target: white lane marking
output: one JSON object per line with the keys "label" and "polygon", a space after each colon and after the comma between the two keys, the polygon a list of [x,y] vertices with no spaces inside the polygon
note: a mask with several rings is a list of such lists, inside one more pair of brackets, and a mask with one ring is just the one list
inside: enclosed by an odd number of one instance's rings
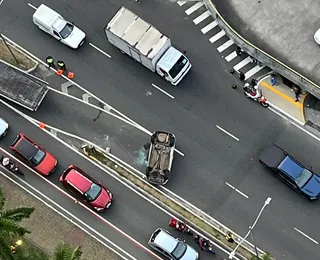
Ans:
{"label": "white lane marking", "polygon": [[29,2],[28,5],[35,10],[37,10],[37,8],[31,4]]}
{"label": "white lane marking", "polygon": [[191,14],[204,5],[204,2],[198,2],[185,11],[186,14],[189,15]]}
{"label": "white lane marking", "polygon": [[229,40],[221,45],[217,48],[218,52],[220,53],[227,49],[228,48],[233,44],[234,44],[234,41],[231,39],[229,39]]}
{"label": "white lane marking", "polygon": [[229,62],[235,58],[236,56],[237,58],[237,54],[236,51],[234,51],[227,56],[225,58],[226,61]]}
{"label": "white lane marking", "polygon": [[152,86],[160,91],[171,98],[174,99],[174,96],[173,96],[167,92],[163,90],[159,87],[156,85],[152,83]]}
{"label": "white lane marking", "polygon": [[213,43],[220,39],[221,38],[225,35],[226,35],[226,33],[223,29],[208,40],[212,43]]}
{"label": "white lane marking", "polygon": [[[286,120],[287,120],[289,119],[282,114],[277,111],[271,107],[269,107],[269,111],[270,110],[279,116]],[[269,102],[268,103],[271,105]]]}
{"label": "white lane marking", "polygon": [[88,44],[95,49],[109,58],[111,58],[111,55],[110,55],[99,48],[91,43]]}
{"label": "white lane marking", "polygon": [[231,137],[237,141],[239,141],[239,138],[238,138],[227,131],[221,127],[217,125],[216,126],[217,128],[223,132]]}
{"label": "white lane marking", "polygon": [[215,20],[203,28],[201,30],[202,33],[205,34],[218,25],[218,24],[217,20]]}
{"label": "white lane marking", "polygon": [[232,189],[239,193],[239,194],[243,196],[247,199],[249,199],[249,196],[248,196],[244,193],[237,189],[233,186],[227,182],[224,183]]}
{"label": "white lane marking", "polygon": [[197,25],[203,21],[210,16],[211,16],[211,12],[208,10],[193,20],[194,24]]}
{"label": "white lane marking", "polygon": [[[41,202],[56,213],[58,214],[76,226],[103,245],[112,251],[116,254],[121,257],[123,257],[128,260],[129,259],[125,257],[119,252],[120,251],[121,251],[132,259],[136,259],[135,258],[112,242],[112,241],[105,237],[100,234],[92,228],[86,224],[84,223],[85,228],[69,217],[65,215],[59,210],[58,210],[49,203],[32,192],[32,191],[25,187],[26,186],[30,188],[44,198],[49,201],[56,206],[66,212],[69,216],[77,218],[75,216],[59,205],[57,204],[48,197],[32,186],[24,180],[20,178],[19,179],[19,181],[23,183],[25,186],[21,185],[20,183],[16,181],[12,178],[0,171],[1,176],[2,175],[9,180],[29,194]],[[111,247],[111,246],[107,244],[87,230],[86,228],[87,228],[103,238],[106,242],[110,244],[119,250],[118,251]],[[9,174],[15,178],[18,178],[17,176],[10,172],[8,172]],[[81,223],[83,221],[78,221]]]}
{"label": "white lane marking", "polygon": [[177,2],[179,6],[183,6],[187,1],[177,1]]}
{"label": "white lane marking", "polygon": [[243,60],[234,66],[233,69],[236,71],[238,71],[249,63],[253,61],[251,57],[249,56],[247,57]]}
{"label": "white lane marking", "polygon": [[[269,105],[270,105],[269,110],[270,110],[275,113],[279,115],[279,113],[281,113],[285,115],[285,116],[289,118],[293,121],[292,124],[296,124],[294,122],[298,123],[300,126],[304,126],[305,123],[302,122],[292,116],[283,110],[276,106],[272,103],[268,101]],[[312,137],[313,135],[313,134],[308,132],[308,131],[301,127],[300,129],[304,131],[309,133]],[[278,113],[273,109],[274,107],[278,112]],[[317,140],[319,139],[315,136],[314,138],[318,139]]]}
{"label": "white lane marking", "polygon": [[182,156],[184,157],[186,155],[180,151],[179,150],[175,148],[175,152],[176,152]]}
{"label": "white lane marking", "polygon": [[67,95],[68,95],[68,88],[74,85],[70,82],[68,81],[67,81],[61,84],[61,91]]}
{"label": "white lane marking", "polygon": [[294,230],[298,232],[299,233],[313,242],[318,245],[319,243],[314,239],[309,236],[300,230],[295,227],[294,226]]}
{"label": "white lane marking", "polygon": [[4,0],[0,0],[0,6],[2,4]]}
{"label": "white lane marking", "polygon": [[90,94],[86,93],[82,95],[82,98],[84,102],[89,103],[89,98],[92,97]]}
{"label": "white lane marking", "polygon": [[257,65],[256,66],[247,72],[245,74],[245,79],[247,79],[251,77],[258,72],[264,68],[265,68],[265,65],[261,66]]}

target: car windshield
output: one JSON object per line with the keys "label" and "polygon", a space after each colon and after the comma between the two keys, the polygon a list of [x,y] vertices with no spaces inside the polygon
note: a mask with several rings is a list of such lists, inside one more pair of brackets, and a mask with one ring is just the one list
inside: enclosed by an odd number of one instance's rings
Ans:
{"label": "car windshield", "polygon": [[170,69],[169,73],[173,80],[174,79],[176,78],[176,77],[181,71],[184,67],[185,65],[188,61],[185,56],[182,55],[178,60],[174,66]]}
{"label": "car windshield", "polygon": [[60,32],[61,37],[64,39],[66,39],[72,32],[74,28],[74,26],[73,25],[67,22],[63,29]]}
{"label": "car windshield", "polygon": [[308,171],[310,170],[304,169],[303,169],[300,174],[295,181],[297,185],[298,185],[300,189],[301,188],[307,183],[312,176],[312,172]]}
{"label": "car windshield", "polygon": [[184,254],[187,249],[187,247],[184,243],[178,242],[177,245],[172,252],[173,253],[171,253],[175,260],[176,259],[180,259]]}
{"label": "car windshield", "polygon": [[85,194],[86,199],[90,202],[90,201],[94,201],[98,197],[101,192],[102,188],[96,184],[94,183],[92,183],[89,189]]}
{"label": "car windshield", "polygon": [[44,152],[40,150],[39,149],[36,153],[30,160],[34,165],[38,165],[44,158],[45,156],[45,152]]}

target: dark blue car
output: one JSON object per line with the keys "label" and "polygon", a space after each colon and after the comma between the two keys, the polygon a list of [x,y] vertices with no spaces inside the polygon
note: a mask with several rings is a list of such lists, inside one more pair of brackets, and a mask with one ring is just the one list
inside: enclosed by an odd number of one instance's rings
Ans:
{"label": "dark blue car", "polygon": [[268,168],[284,182],[289,186],[300,193],[306,197],[310,200],[314,200],[319,198],[320,192],[320,177],[308,169],[303,166],[292,157],[279,147],[275,145],[273,145],[266,150],[260,155],[259,160],[262,164]]}

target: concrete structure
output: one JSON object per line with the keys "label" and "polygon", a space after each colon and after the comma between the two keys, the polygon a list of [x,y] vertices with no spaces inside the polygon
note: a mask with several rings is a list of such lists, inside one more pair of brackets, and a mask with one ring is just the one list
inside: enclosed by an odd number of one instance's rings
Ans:
{"label": "concrete structure", "polygon": [[320,25],[320,6],[319,2],[310,0],[303,1],[295,0],[285,0],[281,1],[271,0],[267,1],[245,0],[204,0],[207,7],[217,19],[220,26],[233,40],[236,44],[241,46],[248,53],[279,73],[317,97],[320,98],[320,68],[319,64],[320,58],[320,48],[313,38],[314,33],[319,29]]}

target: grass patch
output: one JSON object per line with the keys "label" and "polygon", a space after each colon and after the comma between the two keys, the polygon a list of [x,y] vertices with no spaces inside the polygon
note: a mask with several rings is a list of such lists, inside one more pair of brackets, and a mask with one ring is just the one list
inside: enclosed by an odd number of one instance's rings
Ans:
{"label": "grass patch", "polygon": [[17,67],[22,70],[28,70],[32,68],[36,65],[36,63],[21,52],[19,51],[11,45],[8,44],[9,47],[12,52],[16,58],[18,62],[18,64],[15,59],[10,52],[5,44],[1,38],[0,40],[0,60],[2,60],[12,65]]}
{"label": "grass patch", "polygon": [[[112,160],[107,157],[104,153],[88,146],[84,146],[82,149],[83,153],[90,158],[96,160],[106,166],[114,170],[121,176],[127,179],[138,187],[154,197],[161,202],[166,205],[189,221],[195,225],[231,248],[235,248],[237,246],[234,244],[228,243],[223,233],[220,232],[203,221],[195,215],[186,210],[181,206],[162,194],[151,186],[146,184],[139,178],[125,170],[125,169]],[[240,246],[237,250],[237,253],[248,259],[252,259],[254,255],[244,248]]]}

